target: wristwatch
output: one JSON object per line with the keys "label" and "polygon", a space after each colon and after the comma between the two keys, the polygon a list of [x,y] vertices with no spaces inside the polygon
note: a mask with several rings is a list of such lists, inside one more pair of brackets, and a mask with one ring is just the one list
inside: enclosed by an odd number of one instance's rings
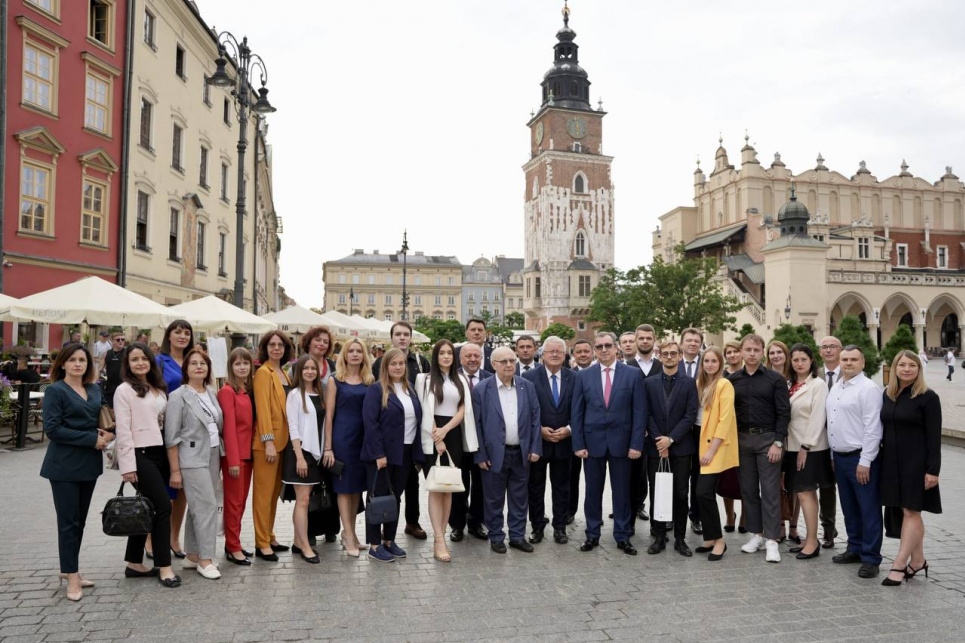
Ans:
{"label": "wristwatch", "polygon": [[811,449],[812,448],[808,445],[801,445],[801,449],[805,451],[810,451]]}
{"label": "wristwatch", "polygon": [[781,441],[777,440],[773,442],[773,445],[779,448],[779,449],[783,449],[784,447],[784,443]]}

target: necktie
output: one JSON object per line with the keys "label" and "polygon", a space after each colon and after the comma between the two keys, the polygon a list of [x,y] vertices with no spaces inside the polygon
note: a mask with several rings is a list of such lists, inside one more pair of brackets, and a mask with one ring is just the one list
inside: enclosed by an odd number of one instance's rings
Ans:
{"label": "necktie", "polygon": [[469,384],[470,392],[472,392],[474,385],[475,380],[477,376],[474,374],[469,377]]}
{"label": "necktie", "polygon": [[687,369],[687,373],[688,377],[693,377],[693,370],[694,362],[691,361],[686,363]]}
{"label": "necktie", "polygon": [[531,367],[528,365],[527,365],[523,367],[523,370],[524,372],[530,370]]}
{"label": "necktie", "polygon": [[553,374],[551,377],[552,392],[554,403],[557,407],[559,406],[560,398],[558,386],[557,381],[557,375]]}
{"label": "necktie", "polygon": [[604,391],[604,397],[605,407],[609,405],[612,384],[610,371],[613,370],[609,367],[604,369],[606,378],[605,382]]}
{"label": "necktie", "polygon": [[834,382],[834,375],[835,375],[834,371],[828,371],[827,376],[827,380],[828,388],[829,390],[833,388]]}

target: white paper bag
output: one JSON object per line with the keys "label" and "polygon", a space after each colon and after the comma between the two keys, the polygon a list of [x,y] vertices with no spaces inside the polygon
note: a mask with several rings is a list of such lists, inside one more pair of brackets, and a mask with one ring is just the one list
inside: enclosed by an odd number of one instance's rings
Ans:
{"label": "white paper bag", "polygon": [[669,462],[667,458],[661,458],[658,470],[655,475],[654,490],[654,497],[652,511],[651,520],[663,522],[669,522],[673,520],[673,475],[670,471]]}

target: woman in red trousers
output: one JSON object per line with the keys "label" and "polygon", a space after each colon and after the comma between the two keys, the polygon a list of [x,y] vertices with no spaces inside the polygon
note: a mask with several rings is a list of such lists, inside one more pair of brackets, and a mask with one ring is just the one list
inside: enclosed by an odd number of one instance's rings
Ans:
{"label": "woman in red trousers", "polygon": [[250,353],[245,348],[236,348],[229,354],[226,383],[218,393],[218,400],[224,414],[224,436],[225,454],[221,461],[224,496],[225,553],[228,561],[240,565],[251,565],[250,553],[242,548],[240,538],[241,520],[247,501],[252,478],[252,453],[253,407],[251,398],[253,365]]}

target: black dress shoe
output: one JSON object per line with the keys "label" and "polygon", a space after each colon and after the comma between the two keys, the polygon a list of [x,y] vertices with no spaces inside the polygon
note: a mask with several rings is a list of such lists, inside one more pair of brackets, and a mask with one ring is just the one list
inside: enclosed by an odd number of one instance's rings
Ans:
{"label": "black dress shoe", "polygon": [[493,541],[495,542],[491,542],[491,550],[496,553],[503,554],[507,553],[507,548],[504,542],[501,541],[497,542]]}
{"label": "black dress shoe", "polygon": [[724,531],[728,533],[732,533],[736,530],[734,525],[725,525],[724,527]]}
{"label": "black dress shoe", "polygon": [[710,553],[708,556],[708,561],[716,562],[722,559],[727,550],[726,542],[723,551],[719,554]]}
{"label": "black dress shoe", "polygon": [[317,539],[315,536],[311,536],[310,538],[309,536],[309,545],[313,547],[317,545]]}
{"label": "black dress shoe", "polygon": [[656,536],[653,539],[647,550],[647,554],[656,554],[660,553],[665,550],[667,541],[665,537]]}
{"label": "black dress shoe", "polygon": [[252,563],[250,558],[246,557],[242,559],[238,559],[229,553],[226,556],[226,560],[234,564],[241,566],[250,566]]}
{"label": "black dress shoe", "polygon": [[308,550],[315,555],[307,556],[305,552],[299,549],[298,553],[303,560],[311,564],[316,564],[320,563],[320,557],[312,550]]}
{"label": "black dress shoe", "polygon": [[622,541],[617,543],[618,549],[622,550],[625,554],[633,556],[637,555],[638,551],[629,540],[627,541]]}
{"label": "black dress shoe", "polygon": [[159,575],[159,569],[155,567],[145,571],[136,570],[126,566],[125,570],[125,574],[124,574],[126,578],[137,578],[154,577]]}
{"label": "black dress shoe", "polygon": [[837,555],[832,558],[832,562],[838,564],[852,564],[861,562],[860,555],[849,550],[845,552]]}
{"label": "black dress shoe", "polygon": [[674,549],[680,554],[686,557],[690,557],[693,556],[693,552],[689,547],[684,540],[680,539],[675,540]]}
{"label": "black dress shoe", "polygon": [[698,554],[702,554],[711,552],[714,547],[712,546],[705,546],[701,545],[694,548],[694,552]]}
{"label": "black dress shoe", "polygon": [[[803,553],[803,547],[804,546],[797,548],[792,548],[791,552],[796,554],[796,559],[803,560],[807,560],[815,558],[820,555],[821,547],[815,547],[814,551],[810,553]],[[794,553],[794,549],[799,550]]]}
{"label": "black dress shoe", "polygon": [[559,544],[566,544],[568,541],[568,537],[564,529],[555,529],[553,537],[555,542]]}
{"label": "black dress shoe", "polygon": [[291,548],[292,553],[296,555],[302,554],[303,550],[299,547],[295,545],[294,544]]}
{"label": "black dress shoe", "polygon": [[171,548],[171,552],[173,556],[174,556],[178,559],[184,559],[186,558],[186,554],[184,551],[180,550],[176,550],[173,548]]}
{"label": "black dress shoe", "polygon": [[698,535],[702,535],[703,531],[702,527],[702,523],[698,520],[692,520],[691,523],[692,532]]}
{"label": "black dress shoe", "polygon": [[587,539],[580,547],[580,552],[588,552],[599,546],[599,539]]}
{"label": "black dress shoe", "polygon": [[326,534],[325,537],[325,542],[328,543],[332,543],[336,542],[337,538],[336,534]]}
{"label": "black dress shoe", "polygon": [[287,546],[279,544],[270,544],[270,548],[271,548],[273,552],[277,553],[282,552],[286,552],[291,549]]}
{"label": "black dress shoe", "polygon": [[537,531],[535,529],[529,539],[529,543],[538,544],[542,542],[544,538],[544,532],[541,530]]}
{"label": "black dress shoe", "polygon": [[510,540],[509,547],[515,549],[528,553],[534,552],[534,547],[529,543],[522,539],[520,540]]}
{"label": "black dress shoe", "polygon": [[566,519],[566,523],[567,525],[572,524],[575,520],[575,516],[571,514],[568,514]]}
{"label": "black dress shoe", "polygon": [[637,510],[636,514],[638,518],[644,521],[649,521],[649,516],[647,512],[643,506],[642,506]]}
{"label": "black dress shoe", "polygon": [[471,527],[467,529],[467,532],[474,537],[480,540],[488,540],[488,534],[486,530],[482,525],[477,527]]}
{"label": "black dress shoe", "polygon": [[866,563],[862,563],[857,575],[861,578],[868,579],[877,577],[879,574],[879,566],[874,564]]}
{"label": "black dress shoe", "polygon": [[825,531],[824,537],[822,541],[822,548],[828,549],[833,548],[835,539],[838,535],[836,530],[829,534]]}
{"label": "black dress shoe", "polygon": [[463,529],[453,529],[450,535],[450,540],[453,542],[461,542],[464,538],[464,533]]}
{"label": "black dress shoe", "polygon": [[158,577],[161,584],[168,588],[176,588],[181,586],[181,578],[177,575],[172,576],[174,577],[168,578],[161,578],[159,575]]}
{"label": "black dress shoe", "polygon": [[274,553],[268,554],[264,554],[260,549],[256,549],[255,554],[256,557],[269,562],[278,562],[279,560],[278,556]]}

